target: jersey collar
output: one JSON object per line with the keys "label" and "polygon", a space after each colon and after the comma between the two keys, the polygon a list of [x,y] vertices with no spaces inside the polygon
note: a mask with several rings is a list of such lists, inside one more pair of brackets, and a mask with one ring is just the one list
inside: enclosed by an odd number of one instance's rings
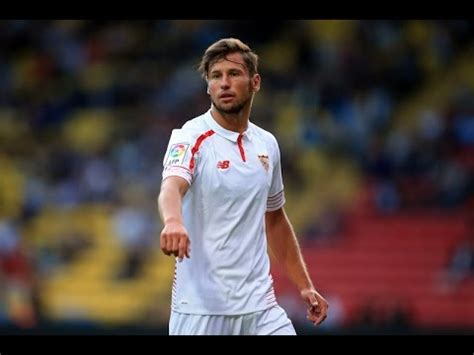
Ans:
{"label": "jersey collar", "polygon": [[[237,132],[225,129],[225,128],[215,121],[211,114],[211,110],[209,109],[206,114],[205,116],[205,120],[208,125],[209,125],[211,129],[221,136],[233,142],[237,142],[238,138],[240,134]],[[249,134],[250,132],[250,126],[251,124],[250,121],[247,129],[243,134],[244,138],[245,136],[250,139],[251,135]]]}

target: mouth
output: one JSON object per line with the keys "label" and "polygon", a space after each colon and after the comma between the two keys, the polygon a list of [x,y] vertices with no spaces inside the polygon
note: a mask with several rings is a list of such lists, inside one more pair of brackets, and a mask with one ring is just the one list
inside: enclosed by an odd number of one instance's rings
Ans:
{"label": "mouth", "polygon": [[234,95],[233,94],[225,93],[223,95],[222,93],[219,97],[219,99],[229,99],[234,97]]}

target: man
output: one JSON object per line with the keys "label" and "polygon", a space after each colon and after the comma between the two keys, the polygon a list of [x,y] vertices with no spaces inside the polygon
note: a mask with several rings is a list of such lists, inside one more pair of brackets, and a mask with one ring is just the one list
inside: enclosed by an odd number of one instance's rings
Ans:
{"label": "man", "polygon": [[257,71],[258,57],[248,46],[237,39],[229,38],[217,41],[205,51],[199,69],[208,86],[207,90],[212,103],[209,111],[189,121],[180,129],[173,130],[164,160],[163,180],[158,201],[160,214],[164,224],[160,239],[161,250],[166,254],[177,256],[176,270],[172,288],[172,310],[169,327],[170,335],[199,334],[296,335],[294,328],[283,309],[276,303],[266,243],[298,288],[303,299],[308,305],[308,320],[319,325],[327,316],[328,303],[315,289],[306,269],[295,235],[283,207],[285,201],[278,144],[274,136],[249,121],[253,97],[260,88],[261,78]]}

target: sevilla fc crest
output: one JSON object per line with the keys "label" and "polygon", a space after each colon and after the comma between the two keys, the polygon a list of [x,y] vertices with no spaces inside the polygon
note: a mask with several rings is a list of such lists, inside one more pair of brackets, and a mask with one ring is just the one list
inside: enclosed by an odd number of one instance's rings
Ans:
{"label": "sevilla fc crest", "polygon": [[269,168],[269,159],[268,155],[258,155],[258,157],[262,165],[267,172]]}

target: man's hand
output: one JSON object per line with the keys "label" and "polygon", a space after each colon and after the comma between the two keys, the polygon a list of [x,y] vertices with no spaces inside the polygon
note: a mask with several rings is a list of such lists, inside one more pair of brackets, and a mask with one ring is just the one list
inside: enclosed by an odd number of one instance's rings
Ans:
{"label": "man's hand", "polygon": [[161,233],[160,238],[160,247],[164,254],[169,255],[173,255],[177,256],[179,261],[182,261],[185,256],[188,258],[190,257],[190,242],[187,231],[181,223],[173,222],[165,225]]}
{"label": "man's hand", "polygon": [[329,306],[328,302],[313,288],[304,289],[299,293],[308,306],[307,314],[307,318],[315,325],[319,325],[326,319]]}

